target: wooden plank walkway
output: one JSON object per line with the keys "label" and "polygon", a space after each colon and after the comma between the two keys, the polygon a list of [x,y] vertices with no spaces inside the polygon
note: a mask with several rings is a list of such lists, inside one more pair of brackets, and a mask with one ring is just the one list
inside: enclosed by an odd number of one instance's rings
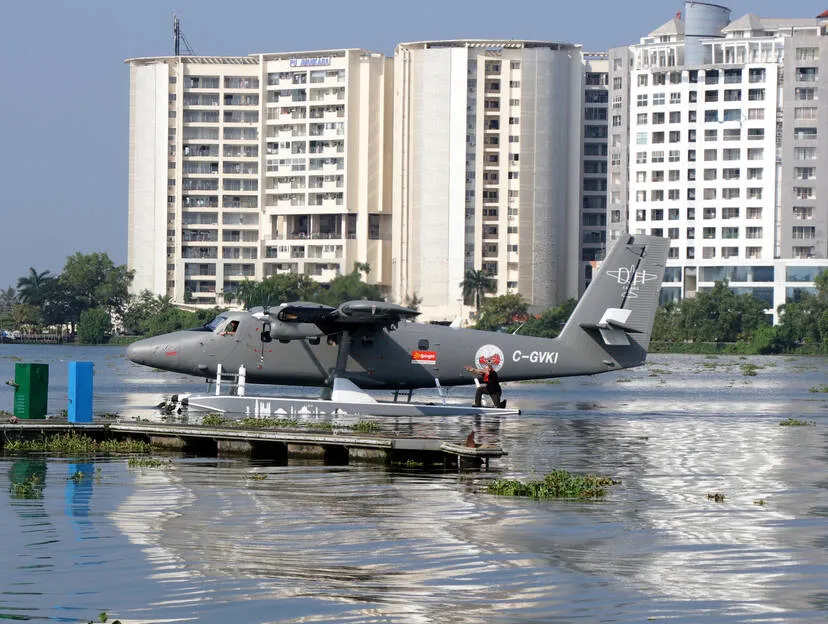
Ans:
{"label": "wooden plank walkway", "polygon": [[285,462],[290,458],[318,458],[328,463],[341,465],[361,461],[390,465],[396,464],[452,467],[462,468],[488,465],[491,459],[502,457],[505,453],[500,446],[468,446],[434,438],[399,437],[382,434],[344,434],[318,433],[299,430],[255,429],[141,422],[127,422],[76,424],[61,422],[22,420],[16,424],[0,423],[0,449],[8,439],[34,439],[45,436],[73,432],[85,434],[95,439],[118,438],[135,438],[145,440],[160,448],[208,456],[239,454],[257,458]]}

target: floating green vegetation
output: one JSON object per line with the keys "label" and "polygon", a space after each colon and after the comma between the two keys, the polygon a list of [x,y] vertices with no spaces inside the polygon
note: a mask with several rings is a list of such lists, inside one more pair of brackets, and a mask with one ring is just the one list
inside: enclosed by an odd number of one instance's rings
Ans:
{"label": "floating green vegetation", "polygon": [[43,494],[43,484],[37,474],[33,474],[24,481],[19,483],[11,483],[10,488],[10,494],[12,498],[27,499],[34,499],[41,498]]}
{"label": "floating green vegetation", "polygon": [[130,456],[128,460],[128,467],[147,468],[171,467],[173,465],[171,459],[163,459],[154,457],[136,456]]}
{"label": "floating green vegetation", "polygon": [[379,432],[381,428],[380,424],[375,421],[359,421],[352,427],[354,431],[365,433],[372,433]]}
{"label": "floating green vegetation", "polygon": [[547,384],[549,385],[560,384],[563,382],[557,378],[551,378],[549,379],[541,379],[525,380],[518,383],[525,384]]}
{"label": "floating green vegetation", "polygon": [[301,428],[331,432],[335,429],[352,430],[364,433],[378,432],[381,428],[380,424],[374,421],[361,421],[353,425],[339,425],[329,421],[309,422],[302,422],[294,418],[255,418],[249,417],[237,419],[222,416],[211,412],[203,417],[202,422],[203,426],[241,428],[246,429],[271,428]]}
{"label": "floating green vegetation", "polygon": [[655,368],[655,367],[650,370],[650,376],[656,376],[660,374],[672,374],[672,371],[665,369],[659,368]]}
{"label": "floating green vegetation", "polygon": [[716,493],[708,493],[707,496],[708,499],[720,503],[724,502],[725,498],[725,494],[718,492],[714,492]]}
{"label": "floating green vegetation", "polygon": [[[105,612],[101,612],[98,616],[97,622],[104,624],[108,623],[108,614]],[[121,624],[121,620],[115,620],[110,624]],[[89,620],[87,624],[94,624],[93,620]]]}
{"label": "floating green vegetation", "polygon": [[411,459],[407,459],[407,460],[403,462],[399,461],[392,462],[393,466],[406,468],[411,469],[420,469],[424,467],[424,463],[422,462]]}
{"label": "floating green vegetation", "polygon": [[510,496],[523,496],[538,499],[563,498],[599,498],[605,496],[607,486],[616,485],[621,482],[606,476],[588,475],[576,475],[564,470],[555,470],[541,479],[527,482],[505,479],[498,479],[490,483],[487,487],[487,492],[491,494]]}
{"label": "floating green vegetation", "polygon": [[756,376],[757,372],[756,371],[763,367],[750,363],[744,363],[740,367],[744,376]]}
{"label": "floating green vegetation", "polygon": [[229,419],[224,418],[220,414],[216,413],[209,413],[204,415],[202,419],[202,424],[205,426],[224,426]]}
{"label": "floating green vegetation", "polygon": [[828,385],[822,385],[820,386],[814,386],[809,388],[809,392],[814,393],[828,393]]}
{"label": "floating green vegetation", "polygon": [[718,355],[714,354],[709,354],[705,356],[705,359],[718,359],[719,357]]}
{"label": "floating green vegetation", "polygon": [[753,503],[754,504],[758,506],[764,506],[767,504],[765,500],[760,498],[761,499],[754,500]]}
{"label": "floating green vegetation", "polygon": [[56,434],[32,440],[12,440],[5,443],[4,450],[9,453],[27,453],[46,452],[67,454],[84,455],[99,453],[115,454],[126,453],[147,453],[151,448],[149,443],[130,439],[118,440],[106,440],[99,442],[85,435],[72,432],[69,433]]}
{"label": "floating green vegetation", "polygon": [[245,475],[245,478],[249,480],[253,480],[258,481],[267,479],[268,474],[260,473],[255,473],[251,474]]}
{"label": "floating green vegetation", "polygon": [[227,426],[245,428],[288,428],[299,426],[299,421],[295,419],[285,418],[253,418],[248,417],[238,420],[226,419],[222,426]]}
{"label": "floating green vegetation", "polygon": [[68,480],[70,480],[74,483],[77,484],[81,482],[84,478],[84,474],[82,471],[78,470],[69,477]]}
{"label": "floating green vegetation", "polygon": [[[330,432],[335,428],[335,423],[328,421],[321,421],[319,422],[297,423],[291,426],[298,427],[303,427],[319,431],[323,431]],[[347,428],[346,426],[342,426],[339,428]]]}
{"label": "floating green vegetation", "polygon": [[813,421],[808,421],[790,417],[778,423],[781,426],[815,426],[817,422]]}

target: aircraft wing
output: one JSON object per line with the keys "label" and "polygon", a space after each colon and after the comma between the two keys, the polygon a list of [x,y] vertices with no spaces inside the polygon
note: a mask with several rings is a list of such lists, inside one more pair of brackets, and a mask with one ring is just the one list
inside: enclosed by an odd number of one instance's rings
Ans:
{"label": "aircraft wing", "polygon": [[310,302],[296,302],[282,305],[276,314],[277,320],[287,323],[313,323],[327,333],[356,329],[361,326],[376,330],[381,328],[394,329],[401,320],[413,318],[418,315],[418,311],[395,304],[381,301],[354,300],[343,303],[338,308]]}

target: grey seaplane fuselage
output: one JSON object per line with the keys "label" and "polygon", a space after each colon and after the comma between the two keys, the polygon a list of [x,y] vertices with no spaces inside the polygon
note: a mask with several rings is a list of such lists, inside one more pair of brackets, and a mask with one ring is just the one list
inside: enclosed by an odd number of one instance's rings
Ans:
{"label": "grey seaplane fuselage", "polygon": [[[641,365],[645,362],[669,244],[664,238],[628,234],[614,244],[559,336],[551,339],[411,322],[418,312],[385,302],[349,302],[336,309],[298,301],[269,310],[227,311],[203,328],[175,332],[135,342],[126,353],[133,362],[161,369],[210,378],[215,377],[219,363],[223,371],[235,372],[244,365],[247,383],[317,386],[329,386],[335,377],[345,378],[364,389],[403,389],[470,384],[475,378],[465,367],[492,365],[502,381],[526,380],[601,373]],[[315,306],[324,311],[324,322],[307,322],[315,317]]]}

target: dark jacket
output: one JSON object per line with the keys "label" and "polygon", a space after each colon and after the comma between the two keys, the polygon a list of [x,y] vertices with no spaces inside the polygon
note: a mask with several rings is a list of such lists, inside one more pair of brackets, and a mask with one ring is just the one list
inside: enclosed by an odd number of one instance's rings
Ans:
{"label": "dark jacket", "polygon": [[483,380],[485,384],[488,393],[497,393],[501,392],[498,375],[496,371],[492,370],[493,371],[488,371],[483,374]]}

